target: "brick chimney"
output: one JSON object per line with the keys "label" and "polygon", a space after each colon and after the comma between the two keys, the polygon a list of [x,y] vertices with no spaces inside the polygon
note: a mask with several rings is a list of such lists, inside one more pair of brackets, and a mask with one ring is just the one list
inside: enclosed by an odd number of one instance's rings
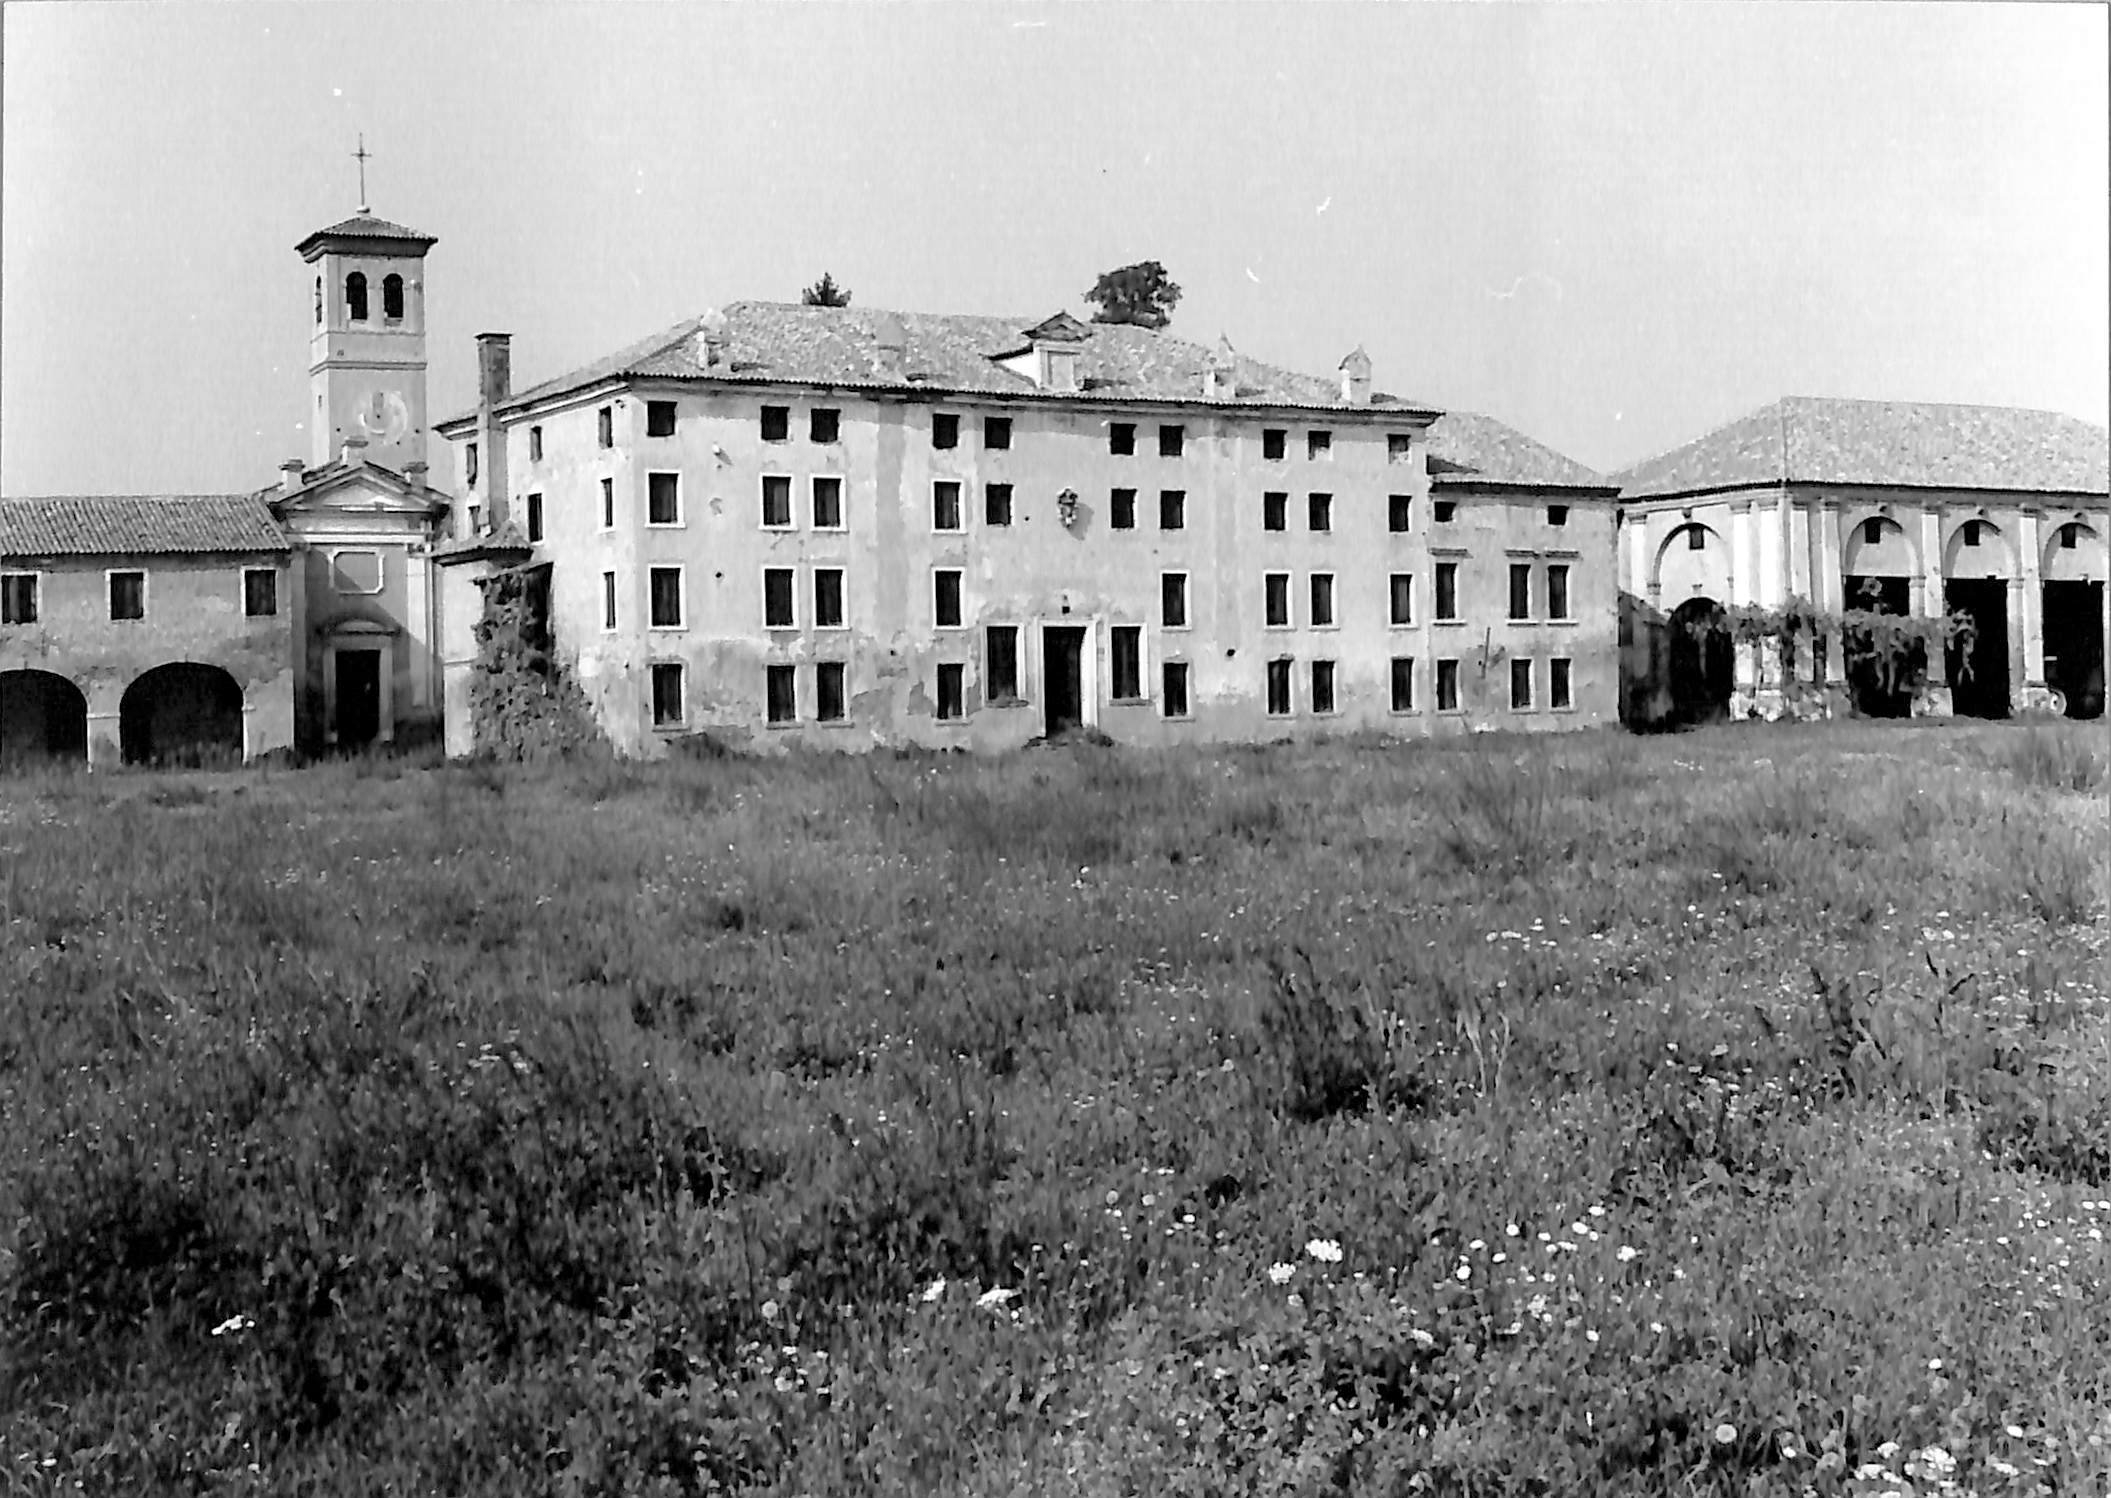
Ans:
{"label": "brick chimney", "polygon": [[305,467],[303,461],[296,458],[283,461],[280,466],[281,475],[280,486],[282,492],[291,492],[299,488],[304,481]]}
{"label": "brick chimney", "polygon": [[1212,400],[1229,400],[1237,394],[1236,352],[1228,341],[1228,336],[1220,335],[1219,342],[1204,373],[1203,386],[1204,398]]}
{"label": "brick chimney", "polygon": [[1341,378],[1341,398],[1344,403],[1352,405],[1369,405],[1371,400],[1372,372],[1371,360],[1360,346],[1345,357],[1340,366]]}
{"label": "brick chimney", "polygon": [[706,372],[721,373],[727,365],[726,344],[726,320],[723,313],[714,308],[703,314],[696,330],[695,360]]}
{"label": "brick chimney", "polygon": [[894,380],[904,379],[907,347],[907,334],[905,326],[897,315],[891,312],[882,312],[877,317],[873,332],[876,349],[877,374],[880,378]]}
{"label": "brick chimney", "polygon": [[506,522],[510,498],[506,458],[506,434],[497,409],[510,396],[510,333],[485,333],[477,335],[479,382],[479,404],[476,439],[480,446],[483,526],[494,532]]}

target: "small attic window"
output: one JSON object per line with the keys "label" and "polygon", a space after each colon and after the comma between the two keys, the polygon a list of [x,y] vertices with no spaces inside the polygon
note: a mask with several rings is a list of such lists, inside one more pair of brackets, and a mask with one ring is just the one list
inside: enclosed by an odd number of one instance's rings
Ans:
{"label": "small attic window", "polygon": [[1547,523],[1554,527],[1566,527],[1570,508],[1564,504],[1550,504],[1547,509]]}
{"label": "small attic window", "polygon": [[1115,422],[1108,425],[1108,449],[1111,455],[1133,455],[1135,451],[1135,423]]}
{"label": "small attic window", "polygon": [[1404,463],[1410,460],[1412,452],[1412,444],[1411,435],[1407,433],[1389,433],[1387,438],[1388,446],[1388,461],[1392,463]]}
{"label": "small attic window", "polygon": [[2065,549],[2078,549],[2081,527],[2078,522],[2068,522],[2060,527],[2060,548]]}
{"label": "small attic window", "polygon": [[1962,528],[1962,545],[1968,548],[1977,548],[1981,545],[1980,522],[1975,519],[1966,521]]}

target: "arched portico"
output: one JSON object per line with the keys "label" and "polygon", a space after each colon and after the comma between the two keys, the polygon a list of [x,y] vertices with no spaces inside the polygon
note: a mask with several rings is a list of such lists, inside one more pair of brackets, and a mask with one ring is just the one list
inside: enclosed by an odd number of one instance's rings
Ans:
{"label": "arched portico", "polygon": [[1734,649],[1721,606],[1713,598],[1702,596],[1688,599],[1672,611],[1669,622],[1669,684],[1672,700],[1672,722],[1681,726],[1721,721],[1730,715],[1734,686]]}
{"label": "arched portico", "polygon": [[2042,647],[2045,684],[2060,694],[2067,717],[2094,718],[2103,715],[2105,703],[2105,632],[2107,545],[2103,531],[2086,519],[2053,517],[2046,526],[2039,571],[2042,579]]}
{"label": "arched portico", "polygon": [[222,667],[192,662],[161,664],[139,675],[125,689],[119,706],[122,759],[129,764],[209,765],[241,763],[245,757],[244,694],[240,684]]}
{"label": "arched portico", "polygon": [[45,761],[86,761],[88,740],[88,712],[86,696],[72,680],[55,673],[31,668],[0,672],[0,764],[18,764]]}
{"label": "arched portico", "polygon": [[1973,629],[1968,650],[1960,640],[1945,649],[1945,671],[1955,713],[1975,718],[2007,718],[2012,706],[2011,620],[2018,602],[2017,561],[2013,538],[1990,518],[1982,515],[1965,517],[1950,526],[1943,548],[1943,609],[1946,614],[1962,614],[1972,619]]}

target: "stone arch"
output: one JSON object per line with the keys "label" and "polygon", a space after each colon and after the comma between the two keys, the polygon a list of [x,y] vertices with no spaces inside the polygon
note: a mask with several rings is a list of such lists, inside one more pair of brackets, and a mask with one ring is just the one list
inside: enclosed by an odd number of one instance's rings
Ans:
{"label": "stone arch", "polygon": [[244,757],[244,692],[234,677],[221,667],[193,662],[171,662],[144,671],[125,688],[120,704],[120,741],[123,760],[129,764],[219,765],[241,763]]}
{"label": "stone arch", "polygon": [[2106,578],[2107,555],[2106,541],[2101,532],[2086,519],[2071,516],[2065,520],[2048,515],[2041,539],[2041,576],[2048,581],[2102,581]]}
{"label": "stone arch", "polygon": [[[1983,516],[1966,516],[1953,523],[1944,539],[1942,559],[1944,578],[2013,578],[2019,574],[2015,537],[1997,523]],[[1978,545],[1968,544],[1976,526]]]}
{"label": "stone arch", "polygon": [[401,275],[391,273],[383,279],[383,317],[389,321],[400,321],[404,316],[404,281]]}
{"label": "stone arch", "polygon": [[1962,518],[1949,527],[1942,551],[1942,607],[1945,613],[1970,617],[1973,625],[1968,648],[1966,638],[1954,638],[1945,646],[1943,668],[1955,713],[1964,717],[2007,718],[2011,710],[2009,609],[2018,560],[2012,537],[1993,521],[1979,514]]}
{"label": "stone arch", "polygon": [[[1913,578],[1920,574],[1920,556],[1913,535],[1891,515],[1877,509],[1845,517],[1841,549],[1841,571],[1845,576]],[[1846,601],[1849,608],[1856,604],[1851,595]]]}
{"label": "stone arch", "polygon": [[1703,595],[1686,599],[1671,612],[1668,627],[1668,683],[1672,700],[1671,723],[1679,726],[1719,721],[1729,716],[1734,685],[1734,649],[1721,605],[1714,598]]}
{"label": "stone arch", "polygon": [[46,760],[85,761],[87,754],[87,700],[80,688],[66,676],[37,669],[19,669],[0,672],[0,762],[13,764]]}
{"label": "stone arch", "polygon": [[1731,551],[1722,533],[1704,522],[1687,519],[1674,526],[1659,545],[1651,565],[1650,588],[1652,598],[1674,611],[1689,599],[1700,597],[1725,598],[1732,596]]}
{"label": "stone arch", "polygon": [[368,320],[368,282],[363,272],[353,271],[346,277],[345,290],[348,320],[363,322]]}
{"label": "stone arch", "polygon": [[2056,515],[2047,516],[2041,559],[2042,641],[2046,684],[2058,693],[2067,717],[2096,718],[2104,714],[2106,695],[2106,541],[2099,528],[2078,514],[2063,520]]}

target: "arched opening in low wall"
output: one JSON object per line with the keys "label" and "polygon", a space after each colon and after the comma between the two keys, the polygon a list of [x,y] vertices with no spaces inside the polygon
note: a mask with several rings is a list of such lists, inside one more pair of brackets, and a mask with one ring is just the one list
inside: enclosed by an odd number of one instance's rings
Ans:
{"label": "arched opening in low wall", "polygon": [[1728,718],[1734,686],[1734,646],[1719,604],[1706,596],[1689,599],[1677,607],[1670,616],[1668,662],[1673,724],[1688,725],[1720,721]]}
{"label": "arched opening in low wall", "polygon": [[220,667],[191,663],[171,663],[146,671],[127,687],[120,704],[120,743],[125,763],[189,766],[239,764],[243,758],[243,693],[235,679]]}
{"label": "arched opening in low wall", "polygon": [[0,763],[10,765],[87,759],[87,704],[84,694],[72,681],[54,673],[30,669],[0,672]]}

